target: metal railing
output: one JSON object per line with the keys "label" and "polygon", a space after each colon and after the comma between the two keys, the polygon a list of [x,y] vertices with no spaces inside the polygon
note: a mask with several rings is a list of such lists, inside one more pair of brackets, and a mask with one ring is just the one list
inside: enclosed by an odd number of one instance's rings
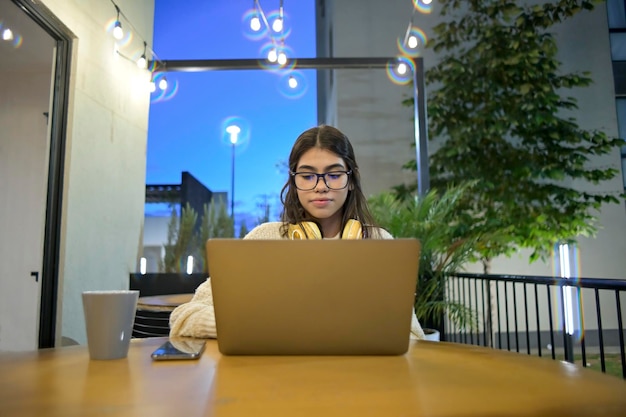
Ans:
{"label": "metal railing", "polygon": [[469,307],[474,313],[471,327],[459,328],[448,320],[444,320],[444,340],[461,343],[489,346],[494,348],[541,356],[551,355],[552,359],[562,358],[573,363],[578,362],[587,367],[589,355],[599,356],[602,372],[606,372],[606,355],[621,358],[622,377],[626,380],[626,366],[622,304],[626,299],[626,280],[580,278],[570,279],[542,276],[500,275],[489,275],[458,273],[450,276],[447,282],[446,296]]}

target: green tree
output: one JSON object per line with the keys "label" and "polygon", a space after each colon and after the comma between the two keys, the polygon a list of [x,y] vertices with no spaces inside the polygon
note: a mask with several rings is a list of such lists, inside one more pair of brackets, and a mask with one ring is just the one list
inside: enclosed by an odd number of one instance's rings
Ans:
{"label": "green tree", "polygon": [[197,253],[198,259],[202,259],[202,272],[208,272],[208,261],[206,257],[205,245],[208,238],[230,238],[234,237],[234,226],[233,219],[228,215],[225,202],[221,199],[216,202],[212,201],[208,204],[204,205],[203,215],[199,232],[197,235],[195,244],[197,249]]}
{"label": "green tree", "polygon": [[[532,5],[503,0],[439,0],[443,22],[434,27],[434,34],[428,44],[438,57],[437,64],[426,72],[426,82],[431,88],[428,101],[429,135],[438,147],[429,160],[432,186],[441,188],[443,184],[457,184],[469,179],[479,180],[474,190],[459,206],[462,222],[483,227],[483,231],[496,230],[506,233],[510,239],[491,242],[480,249],[487,273],[492,257],[510,253],[519,247],[532,248],[531,261],[546,257],[557,242],[572,242],[579,236],[593,236],[597,230],[595,212],[605,203],[618,203],[623,196],[619,191],[612,193],[589,192],[568,185],[575,182],[591,185],[611,179],[619,173],[619,167],[594,167],[592,158],[613,152],[625,142],[608,136],[602,131],[581,129],[573,115],[577,109],[577,100],[564,94],[569,89],[588,86],[593,82],[589,73],[562,73],[557,58],[557,44],[550,28],[584,10],[592,10],[597,0],[576,1],[572,0],[547,1]],[[400,194],[410,191],[402,187],[395,187]],[[416,169],[415,160],[405,166]]]}
{"label": "green tree", "polygon": [[163,272],[174,272],[179,273],[183,270],[184,262],[188,256],[196,253],[196,237],[194,231],[197,219],[197,212],[188,204],[181,209],[181,214],[180,219],[176,207],[172,207],[171,216],[168,225],[168,231],[167,242],[164,246],[165,252],[164,258],[160,267]]}

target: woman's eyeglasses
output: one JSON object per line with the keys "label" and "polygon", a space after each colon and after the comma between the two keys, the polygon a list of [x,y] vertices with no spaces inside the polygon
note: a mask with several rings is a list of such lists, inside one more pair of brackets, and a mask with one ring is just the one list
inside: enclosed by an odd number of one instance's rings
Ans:
{"label": "woman's eyeglasses", "polygon": [[314,189],[317,185],[321,177],[328,189],[335,190],[340,190],[345,188],[348,184],[349,175],[353,172],[351,171],[332,171],[326,173],[320,174],[312,172],[290,172],[290,174],[294,179],[294,183],[297,189],[303,191],[309,191]]}

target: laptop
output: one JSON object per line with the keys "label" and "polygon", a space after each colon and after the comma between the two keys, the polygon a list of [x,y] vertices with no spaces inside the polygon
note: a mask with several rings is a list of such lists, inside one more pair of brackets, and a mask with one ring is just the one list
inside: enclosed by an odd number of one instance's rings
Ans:
{"label": "laptop", "polygon": [[409,345],[410,327],[416,287],[420,248],[419,242],[415,239],[373,240],[268,240],[208,239],[206,248],[214,302],[218,347],[221,353],[227,355],[400,355],[406,353]]}

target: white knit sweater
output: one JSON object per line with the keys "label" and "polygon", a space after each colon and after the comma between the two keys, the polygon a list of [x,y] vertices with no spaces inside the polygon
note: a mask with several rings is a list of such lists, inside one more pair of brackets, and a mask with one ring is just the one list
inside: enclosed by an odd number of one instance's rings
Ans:
{"label": "white knit sweater", "polygon": [[[216,338],[217,336],[210,277],[196,289],[194,296],[190,302],[180,305],[171,313],[170,320],[170,336],[185,336],[199,338]],[[284,239],[280,232],[281,222],[267,222],[256,227],[247,234],[244,239],[268,239],[273,240]],[[424,339],[424,333],[414,313],[411,325],[411,338],[420,339]],[[385,229],[377,229],[378,238],[387,239],[393,238]]]}

